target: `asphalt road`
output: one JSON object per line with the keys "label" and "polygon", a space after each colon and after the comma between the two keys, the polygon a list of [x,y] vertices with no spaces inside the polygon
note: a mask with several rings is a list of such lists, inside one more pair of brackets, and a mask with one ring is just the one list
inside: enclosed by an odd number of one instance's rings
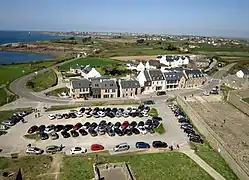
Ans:
{"label": "asphalt road", "polygon": [[220,69],[220,70],[216,72],[213,76],[213,79],[221,79],[226,75],[227,71],[233,67],[236,63],[230,63],[232,64],[228,64],[228,65],[221,68]]}

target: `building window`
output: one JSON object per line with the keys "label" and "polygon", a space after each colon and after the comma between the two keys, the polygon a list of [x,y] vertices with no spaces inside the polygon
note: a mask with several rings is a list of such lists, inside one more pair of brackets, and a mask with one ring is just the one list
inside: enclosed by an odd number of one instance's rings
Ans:
{"label": "building window", "polygon": [[105,93],[107,93],[107,89],[105,89]]}
{"label": "building window", "polygon": [[131,93],[131,96],[133,96],[133,93]]}
{"label": "building window", "polygon": [[113,98],[113,94],[111,94],[110,97]]}
{"label": "building window", "polygon": [[110,86],[113,86],[113,84],[110,84]]}
{"label": "building window", "polygon": [[158,80],[157,83],[158,84],[159,84]]}
{"label": "building window", "polygon": [[109,95],[105,95],[102,97],[106,98],[109,98]]}
{"label": "building window", "polygon": [[125,90],[128,91],[128,89]]}

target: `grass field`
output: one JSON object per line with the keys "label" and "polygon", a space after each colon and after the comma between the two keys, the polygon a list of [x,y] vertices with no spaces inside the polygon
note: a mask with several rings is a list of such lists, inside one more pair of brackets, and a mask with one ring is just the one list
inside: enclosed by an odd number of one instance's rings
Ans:
{"label": "grass field", "polygon": [[[28,180],[34,180],[38,179],[35,177],[40,174],[46,173],[49,169],[51,165],[52,159],[52,157],[50,156],[24,156],[17,159],[13,159],[4,157],[0,157],[0,170],[4,170],[10,173],[13,172],[16,174],[13,176],[15,176],[18,171],[19,168],[21,168],[23,177],[23,179]],[[14,177],[13,177],[9,179],[14,179],[16,178]],[[43,179],[45,178],[43,175]]]}
{"label": "grass field", "polygon": [[31,79],[27,82],[27,87],[32,90],[36,92],[39,92],[43,90],[47,89],[56,85],[57,85],[57,77],[56,73],[52,70],[44,73],[38,74]]}
{"label": "grass field", "polygon": [[126,162],[130,165],[136,179],[139,180],[153,180],[151,179],[162,180],[168,179],[175,180],[179,179],[190,180],[209,180],[214,179],[193,161],[185,155],[181,153],[175,152],[170,152],[168,153],[147,154],[141,155],[135,155],[113,156],[98,156],[98,160],[94,155],[83,156],[65,157],[63,163],[61,170],[60,179],[65,180],[71,180],[80,179],[89,180],[93,178],[93,171],[92,166],[94,162],[104,163],[113,162]]}
{"label": "grass field", "polygon": [[120,61],[112,59],[103,58],[99,58],[89,57],[90,58],[85,58],[79,59],[69,63],[67,63],[61,66],[60,67],[61,70],[68,70],[70,67],[75,66],[78,64],[79,65],[90,65],[92,67],[99,67],[107,65],[118,64],[116,63],[121,63]]}

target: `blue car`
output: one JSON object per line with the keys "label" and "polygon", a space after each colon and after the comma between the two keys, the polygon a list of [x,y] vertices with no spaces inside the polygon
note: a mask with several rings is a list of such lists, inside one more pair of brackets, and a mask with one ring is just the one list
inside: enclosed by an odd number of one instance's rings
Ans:
{"label": "blue car", "polygon": [[145,149],[150,148],[150,145],[148,143],[142,142],[137,142],[135,146],[136,146],[137,149]]}

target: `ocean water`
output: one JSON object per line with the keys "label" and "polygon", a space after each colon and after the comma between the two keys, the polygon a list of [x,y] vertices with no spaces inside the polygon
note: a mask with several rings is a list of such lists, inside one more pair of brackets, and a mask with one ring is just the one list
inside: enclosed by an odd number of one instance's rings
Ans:
{"label": "ocean water", "polygon": [[[41,32],[30,32],[30,34],[29,35],[29,31],[0,31],[0,44],[12,43],[25,42],[32,42],[45,40],[62,39],[63,37],[49,35],[40,33]],[[43,54],[24,52],[12,52],[0,51],[0,64],[7,64],[16,63],[27,62],[37,60],[46,60],[51,59],[54,57],[50,55]]]}

